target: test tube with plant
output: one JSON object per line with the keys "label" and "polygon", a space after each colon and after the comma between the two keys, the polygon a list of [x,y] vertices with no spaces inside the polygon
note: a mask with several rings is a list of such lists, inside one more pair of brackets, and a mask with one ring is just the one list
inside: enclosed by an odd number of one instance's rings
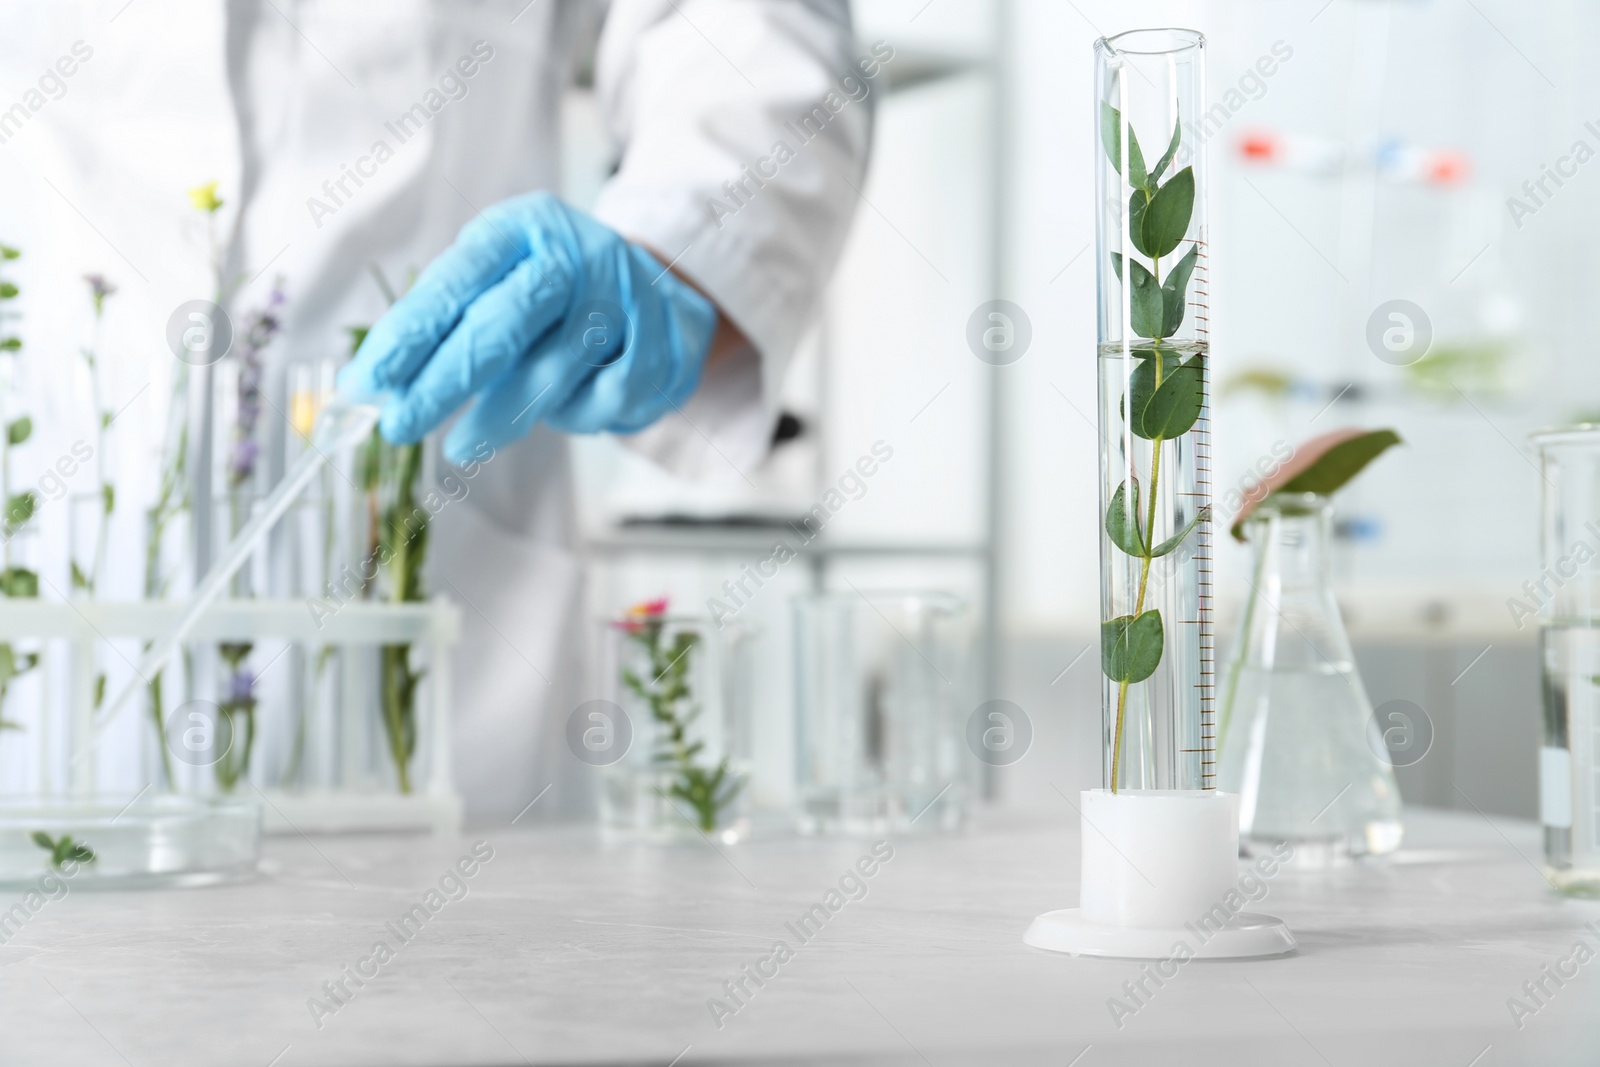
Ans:
{"label": "test tube with plant", "polygon": [[[160,474],[155,498],[145,513],[146,537],[143,594],[149,600],[165,599],[178,575],[168,561],[174,524],[191,513],[193,503],[189,419],[190,364],[178,359],[173,368],[159,462]],[[186,191],[191,204],[205,221],[210,272],[214,289],[214,303],[221,305],[227,301],[230,287],[224,283],[222,244],[217,231],[217,213],[225,204],[217,194],[218,182],[209,181]],[[165,737],[165,670],[154,673],[147,682],[147,711],[155,733],[166,787],[174,788],[177,784]]]}
{"label": "test tube with plant", "polygon": [[1099,304],[1098,381],[1099,385],[1102,642],[1106,780],[1109,790],[1213,788],[1213,638],[1210,628],[1210,547],[1207,284],[1203,170],[1188,122],[1200,97],[1201,38],[1183,31],[1139,31],[1099,42],[1097,68]]}
{"label": "test tube with plant", "polygon": [[[375,581],[364,582],[363,595],[368,598],[381,597],[395,603],[415,603],[427,600],[423,579],[430,514],[421,504],[425,442],[400,445],[389,444],[376,429],[358,457],[358,478],[366,514],[366,533],[363,559],[381,562],[381,567],[359,567],[361,574],[382,573],[382,590]],[[412,792],[411,767],[417,744],[416,706],[424,671],[413,666],[410,642],[390,642],[379,647],[379,688],[380,716],[400,793]],[[375,263],[370,272],[391,306],[399,296]],[[352,357],[365,338],[368,327],[354,327],[350,329]]]}
{"label": "test tube with plant", "polygon": [[[89,400],[94,426],[95,446],[93,454],[95,490],[87,500],[73,499],[73,524],[82,512],[78,505],[86,503],[90,516],[90,536],[86,556],[79,557],[80,543],[75,533],[71,540],[72,558],[68,561],[72,591],[92,599],[100,593],[109,543],[110,526],[116,503],[116,491],[108,470],[110,424],[116,416],[109,403],[107,376],[101,347],[106,300],[118,290],[103,274],[95,273],[83,276],[89,290],[92,318],[89,340],[78,352],[87,376]],[[105,697],[106,675],[103,670],[95,669],[92,706],[98,711]]]}
{"label": "test tube with plant", "polygon": [[[285,301],[282,279],[277,280],[264,306],[247,315],[236,353],[228,357],[234,364],[234,416],[224,469],[229,537],[237,535],[248,520],[262,451],[258,435],[263,402],[264,353],[281,328],[281,310]],[[248,661],[254,647],[251,642],[222,642],[217,650],[225,668],[218,708],[228,725],[229,746],[212,768],[220,788],[230,793],[248,772],[255,738],[256,680]],[[233,597],[247,597],[253,594],[245,571],[234,578]]]}
{"label": "test tube with plant", "polygon": [[[12,451],[27,441],[32,433],[32,418],[15,410],[18,392],[20,336],[0,335],[0,357],[5,360],[0,369],[4,384],[3,426],[0,430],[0,500],[5,508],[0,518],[0,534],[4,538],[0,551],[0,595],[10,598],[36,598],[38,594],[38,574],[17,562],[14,544],[16,538],[32,520],[37,504],[37,496],[30,490],[14,490]],[[6,717],[6,705],[12,683],[39,665],[39,654],[35,651],[23,652],[10,642],[0,642],[0,731],[21,729],[20,724]],[[0,308],[19,297],[19,287],[13,282],[0,276]],[[20,258],[20,250],[0,244],[0,266]],[[18,317],[13,311],[0,311],[6,319]]]}

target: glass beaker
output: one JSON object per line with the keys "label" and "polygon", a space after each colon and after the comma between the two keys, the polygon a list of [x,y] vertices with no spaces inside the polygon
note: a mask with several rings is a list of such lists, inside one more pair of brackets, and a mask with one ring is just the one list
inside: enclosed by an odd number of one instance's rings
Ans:
{"label": "glass beaker", "polygon": [[1099,457],[1104,782],[1111,791],[1214,789],[1214,639],[1211,627],[1211,537],[1205,176],[1198,120],[1204,88],[1204,37],[1191,30],[1151,29],[1104,38],[1096,43]]}
{"label": "glass beaker", "polygon": [[968,645],[963,602],[947,592],[849,592],[806,593],[794,596],[798,826],[801,832],[859,834],[953,829],[961,823],[965,806],[972,760],[964,759],[962,705],[967,696]]}
{"label": "glass beaker", "polygon": [[594,761],[602,767],[601,828],[607,838],[668,843],[709,838],[730,845],[750,834],[750,717],[752,691],[751,628],[735,624],[720,627],[708,618],[667,615],[664,601],[643,604],[604,624],[599,665],[602,692],[609,695],[609,709],[593,720],[607,730],[627,729],[627,749],[617,762]]}
{"label": "glass beaker", "polygon": [[1586,426],[1535,434],[1532,439],[1541,452],[1542,488],[1541,573],[1510,602],[1520,625],[1537,611],[1542,669],[1543,737],[1540,753],[1540,815],[1544,836],[1547,878],[1563,893],[1600,898],[1600,767],[1596,750],[1600,737],[1600,561],[1600,427]]}
{"label": "glass beaker", "polygon": [[1387,853],[1401,842],[1400,797],[1387,751],[1361,680],[1330,582],[1328,551],[1333,506],[1327,497],[1309,493],[1276,493],[1264,500],[1244,524],[1255,563],[1239,634],[1224,672],[1219,717],[1220,787],[1240,794],[1241,841],[1247,851],[1266,850],[1286,841],[1294,847],[1297,864],[1323,865],[1356,855]]}

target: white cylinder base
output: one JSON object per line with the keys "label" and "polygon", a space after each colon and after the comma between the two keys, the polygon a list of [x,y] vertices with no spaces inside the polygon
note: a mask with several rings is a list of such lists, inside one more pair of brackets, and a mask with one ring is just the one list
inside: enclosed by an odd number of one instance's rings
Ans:
{"label": "white cylinder base", "polygon": [[1033,947],[1082,955],[1136,958],[1233,958],[1281,955],[1297,946],[1286,926],[1275,917],[1243,911],[1247,899],[1238,886],[1238,796],[1214,791],[1110,791],[1101,789],[1082,792],[1082,865],[1080,907],[1049,912],[1036,918],[1023,940]]}

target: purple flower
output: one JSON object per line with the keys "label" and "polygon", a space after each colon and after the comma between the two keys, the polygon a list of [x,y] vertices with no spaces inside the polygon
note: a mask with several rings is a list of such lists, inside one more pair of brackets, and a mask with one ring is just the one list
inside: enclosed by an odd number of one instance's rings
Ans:
{"label": "purple flower", "polygon": [[96,273],[83,276],[90,287],[92,299],[97,315],[102,313],[104,301],[107,296],[115,294],[118,290],[102,274]]}
{"label": "purple flower", "polygon": [[243,438],[235,442],[229,465],[230,480],[236,485],[248,479],[253,472],[260,450],[259,443],[252,438]]}
{"label": "purple flower", "polygon": [[248,670],[239,670],[230,676],[228,688],[227,699],[230,704],[239,705],[248,705],[253,703],[253,689],[255,681],[254,674]]}
{"label": "purple flower", "polygon": [[262,387],[263,375],[262,354],[281,328],[281,321],[275,310],[285,303],[282,279],[278,279],[269,295],[266,308],[254,311],[248,316],[238,357],[240,366],[237,388],[238,411],[233,447],[228,466],[230,488],[237,488],[253,478],[261,447],[254,437],[263,407]]}

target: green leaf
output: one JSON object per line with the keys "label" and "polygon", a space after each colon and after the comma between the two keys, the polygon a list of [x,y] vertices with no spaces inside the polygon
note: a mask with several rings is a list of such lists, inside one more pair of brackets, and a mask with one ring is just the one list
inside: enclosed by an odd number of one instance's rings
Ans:
{"label": "green leaf", "polygon": [[1186,311],[1187,295],[1186,291],[1197,257],[1198,245],[1194,245],[1168,272],[1166,280],[1162,283],[1163,317],[1161,337],[1171,337],[1181,327]]}
{"label": "green leaf", "polygon": [[[1102,100],[1100,118],[1102,144],[1115,170],[1121,174],[1121,162],[1120,139],[1121,121],[1120,112]],[[1130,125],[1129,132],[1129,184],[1140,189],[1147,188],[1149,180],[1143,156],[1136,135]]]}
{"label": "green leaf", "polygon": [[1277,490],[1281,492],[1331,494],[1344,486],[1374,459],[1389,448],[1402,442],[1394,431],[1385,429],[1366,433],[1342,442],[1331,448],[1305,470]]}
{"label": "green leaf", "polygon": [[1185,167],[1157,190],[1142,215],[1144,247],[1139,249],[1154,258],[1164,257],[1176,249],[1186,235],[1192,215],[1195,191],[1193,167]]}
{"label": "green leaf", "polygon": [[1145,680],[1154,673],[1162,658],[1164,635],[1159,610],[1152,609],[1138,616],[1120,616],[1102,624],[1102,663],[1105,674],[1113,681],[1135,683]]}
{"label": "green leaf", "polygon": [[1311,493],[1330,495],[1345,485],[1372,461],[1392,446],[1403,443],[1398,434],[1388,429],[1369,431],[1346,429],[1321,435],[1301,444],[1279,470],[1253,487],[1229,530],[1236,540],[1244,541],[1244,524],[1260,503],[1275,493]]}
{"label": "green leaf", "polygon": [[1139,484],[1134,480],[1130,502],[1128,498],[1126,481],[1117,487],[1105,516],[1105,529],[1113,544],[1128,555],[1143,558],[1146,554],[1143,535],[1140,531],[1139,512]]}
{"label": "green leaf", "polygon": [[112,411],[102,411],[100,421],[100,428],[104,429],[108,427],[115,417]]}
{"label": "green leaf", "polygon": [[[1134,434],[1148,440],[1176,438],[1187,432],[1198,419],[1204,405],[1203,355],[1197,354],[1181,365],[1176,354],[1163,352],[1161,359],[1144,359],[1133,369],[1131,385],[1132,407],[1131,427]],[[1157,384],[1158,367],[1162,380]]]}
{"label": "green leaf", "polygon": [[1145,214],[1150,202],[1149,194],[1140,189],[1134,189],[1129,198],[1128,210],[1129,224],[1129,237],[1135,249],[1142,254],[1148,256],[1152,254],[1145,236]]}
{"label": "green leaf", "polygon": [[15,284],[8,282],[0,282],[0,299],[8,299],[15,298],[19,293],[19,289]]}
{"label": "green leaf", "polygon": [[24,443],[31,435],[33,425],[30,417],[22,416],[7,425],[7,438],[10,444],[17,445]]}
{"label": "green leaf", "polygon": [[0,572],[0,593],[12,598],[36,598],[38,594],[38,577],[36,573],[21,567],[13,566]]}
{"label": "green leaf", "polygon": [[90,589],[91,585],[88,578],[76,561],[72,559],[69,563],[71,583],[74,589]]}
{"label": "green leaf", "polygon": [[1199,509],[1195,516],[1176,534],[1160,543],[1152,549],[1150,554],[1152,558],[1163,556],[1170,553],[1180,546],[1200,523],[1209,520],[1211,516],[1211,508],[1209,504]]}
{"label": "green leaf", "polygon": [[[1162,295],[1154,277],[1146,267],[1137,260],[1131,260],[1133,288],[1130,298],[1131,329],[1135,335],[1150,338],[1158,337],[1164,314]],[[1122,275],[1122,255],[1112,252],[1112,259],[1115,272],[1120,279]]]}
{"label": "green leaf", "polygon": [[40,848],[53,852],[56,846],[52,838],[47,834],[42,831],[35,831],[31,836],[31,840]]}
{"label": "green leaf", "polygon": [[0,259],[9,260],[17,259],[21,254],[20,250],[13,247],[0,244]]}
{"label": "green leaf", "polygon": [[106,691],[107,677],[106,673],[99,673],[96,677],[93,694],[93,706],[97,709],[102,705]]}
{"label": "green leaf", "polygon": [[1181,112],[1176,112],[1172,135],[1167,149],[1156,165],[1149,173],[1150,181],[1157,181],[1175,156],[1180,143],[1181,133]]}
{"label": "green leaf", "polygon": [[101,491],[104,514],[109,515],[113,513],[115,505],[115,488],[113,484],[109,483],[103,483],[101,487]]}
{"label": "green leaf", "polygon": [[380,431],[375,428],[362,449],[359,465],[361,488],[363,492],[372,493],[377,491],[381,479],[384,444]]}
{"label": "green leaf", "polygon": [[368,326],[353,326],[346,328],[350,338],[350,352],[353,356],[359,349],[370,329]]}
{"label": "green leaf", "polygon": [[8,337],[0,340],[0,351],[9,351],[14,352],[19,351],[22,345],[21,339],[17,337]]}
{"label": "green leaf", "polygon": [[31,491],[24,492],[13,495],[7,503],[5,514],[6,524],[10,529],[14,530],[27,522],[34,513],[37,501],[35,494]]}

